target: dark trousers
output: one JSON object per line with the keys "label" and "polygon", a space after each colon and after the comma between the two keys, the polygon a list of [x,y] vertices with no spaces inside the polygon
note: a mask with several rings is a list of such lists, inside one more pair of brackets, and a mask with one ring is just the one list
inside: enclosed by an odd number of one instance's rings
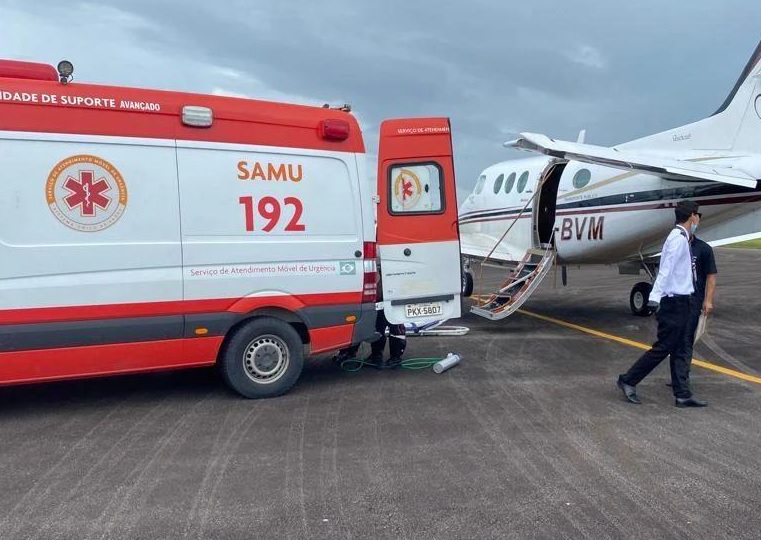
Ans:
{"label": "dark trousers", "polygon": [[663,360],[670,355],[672,364],[672,388],[676,398],[687,398],[691,396],[688,385],[689,364],[685,360],[686,356],[685,352],[686,336],[690,319],[691,309],[690,295],[678,297],[666,297],[662,298],[656,317],[658,322],[657,339],[650,349],[641,356],[621,378],[624,383],[635,387]]}
{"label": "dark trousers", "polygon": [[389,331],[389,340],[390,358],[395,359],[401,358],[406,347],[406,332],[403,324],[389,324],[382,309],[377,312],[375,330],[380,333],[381,337],[377,340],[371,343],[372,357],[382,357],[386,342],[385,331],[387,327]]}
{"label": "dark trousers", "polygon": [[[389,340],[390,358],[395,359],[400,359],[406,348],[406,330],[404,324],[390,324],[387,320],[383,310],[378,310],[376,314],[375,329],[381,336],[378,340],[371,342],[371,357],[377,359],[382,358],[387,339],[384,333],[388,327],[389,333]],[[345,350],[344,354],[350,357],[354,357],[360,348],[360,344],[356,344]]]}
{"label": "dark trousers", "polygon": [[[684,338],[685,342],[682,350],[683,358],[678,361],[687,366],[686,380],[683,383],[689,387],[689,373],[693,350],[693,345],[695,338],[697,327],[702,310],[702,300],[698,297],[693,295],[690,300],[690,311],[688,323]],[[672,355],[670,363],[672,382],[673,387],[674,381],[680,376],[676,371],[676,364]]]}

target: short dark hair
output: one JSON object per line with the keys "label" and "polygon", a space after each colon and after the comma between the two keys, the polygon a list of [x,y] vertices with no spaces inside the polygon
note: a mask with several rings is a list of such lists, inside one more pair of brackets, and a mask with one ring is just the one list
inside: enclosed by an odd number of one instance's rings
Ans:
{"label": "short dark hair", "polygon": [[695,201],[689,200],[682,200],[677,203],[675,210],[675,217],[676,223],[682,223],[688,220],[692,215],[698,213],[699,205]]}

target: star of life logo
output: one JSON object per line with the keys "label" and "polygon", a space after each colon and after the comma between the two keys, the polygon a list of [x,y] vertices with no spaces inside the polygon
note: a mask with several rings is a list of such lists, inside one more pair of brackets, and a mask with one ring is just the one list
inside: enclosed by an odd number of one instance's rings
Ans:
{"label": "star of life logo", "polygon": [[57,219],[66,226],[78,231],[87,232],[95,232],[104,230],[120,219],[126,209],[127,199],[127,190],[126,185],[119,171],[108,161],[92,155],[76,155],[60,161],[49,174],[46,186],[46,197],[48,206]]}
{"label": "star of life logo", "polygon": [[411,209],[415,207],[422,193],[422,186],[420,180],[417,175],[408,169],[402,169],[394,180],[393,190],[397,203],[393,209],[396,211],[402,211]]}

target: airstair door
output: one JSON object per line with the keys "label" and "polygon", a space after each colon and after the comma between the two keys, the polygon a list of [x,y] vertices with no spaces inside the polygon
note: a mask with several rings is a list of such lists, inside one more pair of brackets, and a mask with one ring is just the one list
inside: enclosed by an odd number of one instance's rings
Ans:
{"label": "airstair door", "polygon": [[542,173],[537,188],[539,192],[534,204],[534,214],[535,218],[534,227],[534,247],[543,248],[554,244],[554,238],[558,192],[560,180],[567,163],[566,161],[559,162],[551,161]]}
{"label": "airstair door", "polygon": [[560,180],[567,161],[551,161],[543,171],[537,183],[537,191],[533,204],[534,221],[532,247],[526,251],[523,258],[496,290],[471,307],[471,312],[491,320],[504,319],[519,309],[538,288],[554,264],[557,256],[555,242],[555,226],[557,197]]}
{"label": "airstair door", "polygon": [[380,201],[377,213],[377,235],[381,280],[379,292],[387,320],[393,324],[408,323],[423,324],[431,321],[455,318],[461,316],[461,263],[456,192],[450,124],[448,118],[389,119],[381,124],[377,182]]}

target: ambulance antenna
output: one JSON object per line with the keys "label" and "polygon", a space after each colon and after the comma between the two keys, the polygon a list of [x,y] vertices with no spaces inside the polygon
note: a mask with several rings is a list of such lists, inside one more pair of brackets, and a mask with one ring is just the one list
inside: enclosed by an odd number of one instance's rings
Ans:
{"label": "ambulance antenna", "polygon": [[59,74],[61,84],[67,84],[72,77],[73,72],[74,68],[72,63],[66,60],[63,60],[58,63],[57,69]]}

